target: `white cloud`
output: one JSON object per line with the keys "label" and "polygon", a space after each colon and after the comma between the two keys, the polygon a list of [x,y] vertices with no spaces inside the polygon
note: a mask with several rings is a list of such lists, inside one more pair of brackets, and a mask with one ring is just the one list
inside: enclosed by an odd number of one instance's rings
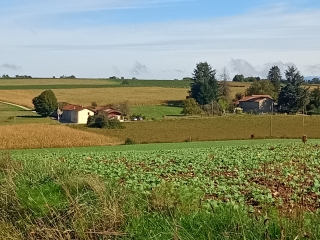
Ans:
{"label": "white cloud", "polygon": [[320,75],[320,64],[316,64],[314,65],[310,65],[306,66],[306,72],[312,75]]}
{"label": "white cloud", "polygon": [[284,73],[284,72],[289,66],[293,66],[296,67],[296,66],[293,62],[284,63],[280,61],[274,62],[270,62],[262,64],[262,66],[254,66],[250,63],[242,59],[231,59],[229,65],[231,69],[231,73],[232,72],[236,74],[239,73],[244,75],[246,77],[256,77],[258,76],[264,79],[268,74],[268,73],[272,66],[278,66],[281,72]]}
{"label": "white cloud", "polygon": [[142,64],[137,61],[136,61],[132,70],[131,69],[132,74],[139,75],[144,74],[148,72],[148,70],[147,66]]}
{"label": "white cloud", "polygon": [[10,64],[7,63],[0,65],[1,68],[4,68],[12,70],[20,70],[21,68],[21,67],[14,64]]}

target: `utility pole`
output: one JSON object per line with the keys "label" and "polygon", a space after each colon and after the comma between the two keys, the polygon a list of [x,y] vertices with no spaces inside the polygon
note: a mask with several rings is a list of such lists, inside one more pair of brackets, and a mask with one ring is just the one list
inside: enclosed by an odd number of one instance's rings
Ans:
{"label": "utility pole", "polygon": [[273,100],[272,102],[271,108],[270,123],[270,137],[272,137],[272,127],[273,121],[272,123],[273,118],[272,120],[273,114]]}
{"label": "utility pole", "polygon": [[305,108],[303,105],[303,119],[302,126],[303,134],[305,134],[304,128],[305,124],[305,116],[304,118],[305,112]]}

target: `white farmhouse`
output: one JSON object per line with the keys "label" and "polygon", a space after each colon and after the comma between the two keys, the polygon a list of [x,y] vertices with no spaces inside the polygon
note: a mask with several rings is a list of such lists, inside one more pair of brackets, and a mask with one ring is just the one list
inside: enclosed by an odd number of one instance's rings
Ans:
{"label": "white farmhouse", "polygon": [[82,106],[78,105],[69,104],[62,108],[62,112],[63,111],[61,118],[61,121],[74,123],[81,124],[86,124],[89,116],[93,116],[94,115],[94,111],[88,109]]}

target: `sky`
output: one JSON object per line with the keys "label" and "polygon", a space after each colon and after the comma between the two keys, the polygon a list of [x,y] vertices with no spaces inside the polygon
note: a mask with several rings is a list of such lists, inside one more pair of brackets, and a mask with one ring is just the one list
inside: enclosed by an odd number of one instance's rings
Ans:
{"label": "sky", "polygon": [[0,0],[0,74],[19,75],[30,75],[34,77],[55,77],[74,75],[78,78],[107,78],[112,76],[143,79],[180,79],[191,76],[198,62],[208,62],[217,72],[217,77],[221,74],[223,67],[227,67],[231,80],[235,74],[242,74],[247,77],[254,76],[265,78],[270,68],[276,64],[283,71],[289,66],[296,66],[304,76],[320,76],[320,0],[161,0],[16,0]]}

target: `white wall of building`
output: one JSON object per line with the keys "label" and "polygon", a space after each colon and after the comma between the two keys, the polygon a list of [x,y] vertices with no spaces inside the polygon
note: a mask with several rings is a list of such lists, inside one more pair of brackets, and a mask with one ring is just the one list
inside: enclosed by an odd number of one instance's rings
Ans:
{"label": "white wall of building", "polygon": [[77,118],[75,122],[79,124],[86,124],[89,116],[93,116],[94,114],[94,112],[90,110],[86,109],[84,109],[80,111],[72,111],[76,113],[74,114],[77,115]]}

